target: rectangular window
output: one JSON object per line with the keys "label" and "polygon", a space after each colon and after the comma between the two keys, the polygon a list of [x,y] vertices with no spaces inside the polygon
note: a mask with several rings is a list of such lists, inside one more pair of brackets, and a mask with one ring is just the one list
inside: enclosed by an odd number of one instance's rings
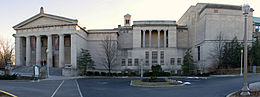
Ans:
{"label": "rectangular window", "polygon": [[175,65],[175,58],[170,58],[170,63],[171,65]]}
{"label": "rectangular window", "polygon": [[198,61],[200,61],[200,46],[198,46]]}
{"label": "rectangular window", "polygon": [[139,64],[139,59],[137,58],[134,60],[135,66],[138,66]]}
{"label": "rectangular window", "polygon": [[128,57],[131,58],[132,56],[132,55],[131,51],[128,51]]}
{"label": "rectangular window", "polygon": [[160,64],[163,65],[164,65],[164,51],[161,51],[160,54]]}
{"label": "rectangular window", "polygon": [[122,64],[121,62],[122,66],[124,66],[126,65],[126,60],[124,59],[122,59]]}
{"label": "rectangular window", "polygon": [[125,20],[126,24],[129,24],[129,20]]}
{"label": "rectangular window", "polygon": [[141,48],[143,48],[143,31],[141,31]]}
{"label": "rectangular window", "polygon": [[179,58],[177,60],[177,64],[180,65],[181,65],[181,60],[183,59]]}
{"label": "rectangular window", "polygon": [[168,29],[166,32],[166,47],[168,47],[168,37],[169,39],[168,34]]}
{"label": "rectangular window", "polygon": [[152,51],[152,64],[157,64],[158,62],[157,63],[158,56],[158,52],[156,51]]}
{"label": "rectangular window", "polygon": [[149,65],[149,51],[146,51],[145,54],[145,64],[148,65]]}
{"label": "rectangular window", "polygon": [[128,59],[128,66],[132,66],[132,59]]}
{"label": "rectangular window", "polygon": [[218,10],[214,10],[214,13],[218,13]]}

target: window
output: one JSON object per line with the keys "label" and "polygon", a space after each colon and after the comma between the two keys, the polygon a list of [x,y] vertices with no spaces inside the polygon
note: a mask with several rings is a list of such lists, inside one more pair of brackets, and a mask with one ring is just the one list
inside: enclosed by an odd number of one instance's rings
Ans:
{"label": "window", "polygon": [[218,13],[218,10],[214,10],[214,13]]}
{"label": "window", "polygon": [[126,65],[126,60],[124,59],[123,58],[121,62],[123,63],[121,63],[123,67],[124,66]]}
{"label": "window", "polygon": [[198,61],[200,61],[200,46],[198,46]]}
{"label": "window", "polygon": [[128,59],[128,66],[132,66],[132,59]]}
{"label": "window", "polygon": [[160,54],[160,64],[163,65],[164,65],[164,51],[161,51]]}
{"label": "window", "polygon": [[156,51],[152,51],[152,64],[157,64],[158,54],[158,52]]}
{"label": "window", "polygon": [[166,47],[168,47],[168,29],[166,32]]}
{"label": "window", "polygon": [[146,51],[145,54],[145,64],[148,65],[149,65],[149,51]]}
{"label": "window", "polygon": [[134,61],[135,66],[138,66],[139,64],[139,59],[137,57]]}
{"label": "window", "polygon": [[143,31],[141,31],[141,48],[143,48]]}
{"label": "window", "polygon": [[129,24],[129,20],[125,20],[126,24]]}
{"label": "window", "polygon": [[181,58],[178,58],[177,60],[177,64],[180,65],[181,65]]}
{"label": "window", "polygon": [[175,58],[171,58],[170,60],[170,64],[173,65],[175,65]]}
{"label": "window", "polygon": [[128,57],[131,58],[132,56],[132,54],[129,50],[128,55]]}

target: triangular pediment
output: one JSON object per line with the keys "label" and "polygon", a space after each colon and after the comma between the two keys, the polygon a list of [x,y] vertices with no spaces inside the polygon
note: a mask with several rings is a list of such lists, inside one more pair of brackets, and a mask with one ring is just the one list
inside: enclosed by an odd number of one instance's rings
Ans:
{"label": "triangular pediment", "polygon": [[67,25],[75,24],[75,25],[77,24],[77,20],[73,19],[71,19],[67,18],[54,15],[42,13],[40,13],[20,23],[13,27],[15,29],[19,29],[32,28],[39,27],[52,26]]}

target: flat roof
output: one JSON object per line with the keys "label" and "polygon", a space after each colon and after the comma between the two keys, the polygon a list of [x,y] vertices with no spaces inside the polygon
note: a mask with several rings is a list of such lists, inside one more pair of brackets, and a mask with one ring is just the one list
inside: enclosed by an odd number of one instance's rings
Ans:
{"label": "flat roof", "polygon": [[176,21],[172,20],[142,20],[138,21],[133,21],[133,26],[176,26]]}
{"label": "flat roof", "polygon": [[[206,8],[212,8],[225,9],[230,9],[237,10],[241,10],[242,7],[237,5],[233,5],[221,4],[207,3],[203,3],[201,4],[206,4],[199,12],[200,15]],[[252,7],[250,10],[250,11],[254,11]]]}

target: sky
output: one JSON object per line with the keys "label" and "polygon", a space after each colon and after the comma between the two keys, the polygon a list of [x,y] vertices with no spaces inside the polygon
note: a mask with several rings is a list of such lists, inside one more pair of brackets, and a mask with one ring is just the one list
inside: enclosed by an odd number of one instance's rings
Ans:
{"label": "sky", "polygon": [[80,26],[85,27],[88,29],[110,29],[115,28],[119,25],[123,25],[124,15],[128,13],[131,14],[132,21],[139,20],[174,20],[178,21],[178,20],[185,12],[191,5],[195,5],[198,3],[212,3],[225,4],[238,5],[249,4],[251,8],[255,9],[253,17],[260,17],[260,0],[0,0],[0,39],[11,40],[9,41],[14,41],[14,38],[12,36],[15,32],[12,27],[17,24],[39,13],[40,11],[40,7],[44,7],[44,12],[47,13],[60,16],[78,20]]}

